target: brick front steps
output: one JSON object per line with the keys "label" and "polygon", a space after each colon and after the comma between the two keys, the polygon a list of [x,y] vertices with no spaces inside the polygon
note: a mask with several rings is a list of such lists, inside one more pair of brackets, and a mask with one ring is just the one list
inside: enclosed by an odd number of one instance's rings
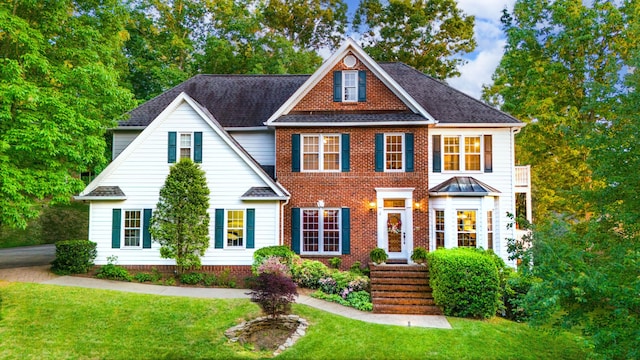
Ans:
{"label": "brick front steps", "polygon": [[432,295],[432,291],[429,285],[429,276],[428,267],[421,265],[400,265],[390,264],[376,265],[371,262],[370,267],[371,291],[374,313],[399,314],[443,315],[440,308],[435,305]]}

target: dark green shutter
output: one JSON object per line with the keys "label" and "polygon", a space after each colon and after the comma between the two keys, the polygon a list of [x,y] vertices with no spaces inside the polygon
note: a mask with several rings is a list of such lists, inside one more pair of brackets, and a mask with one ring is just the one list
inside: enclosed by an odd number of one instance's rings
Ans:
{"label": "dark green shutter", "polygon": [[255,209],[247,209],[246,211],[247,221],[246,219],[247,223],[246,229],[247,227],[246,242],[246,248],[251,249],[255,248]]}
{"label": "dark green shutter", "polygon": [[383,172],[384,170],[384,134],[383,134],[377,133],[379,134],[375,134],[375,171],[378,172]]}
{"label": "dark green shutter", "polygon": [[441,144],[440,135],[433,135],[432,138],[432,153],[433,151],[432,158],[432,166],[433,172],[441,172]]}
{"label": "dark green shutter", "polygon": [[414,134],[412,133],[405,133],[405,156],[406,168],[406,172],[414,172]]}
{"label": "dark green shutter", "polygon": [[341,137],[341,171],[344,172],[349,172],[350,170],[350,134],[342,134]]}
{"label": "dark green shutter", "polygon": [[366,100],[366,71],[362,70],[358,72],[358,101],[361,102],[365,102]]}
{"label": "dark green shutter", "polygon": [[151,237],[149,229],[150,227],[150,222],[152,214],[152,209],[144,209],[143,216],[143,248],[151,248]]}
{"label": "dark green shutter", "polygon": [[194,162],[199,163],[203,162],[202,161],[202,132],[195,132],[194,135]]}
{"label": "dark green shutter", "polygon": [[215,209],[215,225],[214,238],[215,236],[214,244],[214,248],[219,249],[224,248],[224,209]]}
{"label": "dark green shutter", "polygon": [[492,136],[490,135],[484,135],[484,172],[488,173],[492,173],[493,168],[492,165]]}
{"label": "dark green shutter", "polygon": [[121,209],[113,209],[112,212],[112,248],[120,249],[121,227],[121,220],[122,222],[121,213]]}
{"label": "dark green shutter", "polygon": [[292,134],[292,172],[300,172],[300,134]]}
{"label": "dark green shutter", "polygon": [[336,102],[342,102],[342,72],[340,71],[335,71],[333,74],[334,89],[333,94],[333,101]]}
{"label": "dark green shutter", "polygon": [[341,225],[342,245],[342,254],[346,255],[350,254],[350,208],[342,208],[342,221]]}
{"label": "dark green shutter", "polygon": [[291,223],[292,221],[291,232],[291,236],[292,242],[291,246],[293,253],[300,254],[301,243],[300,238],[301,233],[300,220],[300,208],[292,208],[292,216]]}
{"label": "dark green shutter", "polygon": [[176,132],[169,132],[168,135],[168,162],[171,163],[175,163],[176,161],[176,154],[177,136]]}

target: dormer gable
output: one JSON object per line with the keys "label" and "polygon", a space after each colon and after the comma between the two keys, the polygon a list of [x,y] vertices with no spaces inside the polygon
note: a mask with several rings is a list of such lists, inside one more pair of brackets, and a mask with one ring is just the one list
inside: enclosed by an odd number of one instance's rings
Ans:
{"label": "dormer gable", "polygon": [[[410,122],[415,125],[426,125],[435,123],[433,117],[417,102],[388,74],[356,44],[350,37],[333,55],[326,60],[323,64],[266,122],[267,126],[289,125],[295,121],[296,126],[309,125],[319,125],[327,123],[346,125],[344,122],[330,119],[318,118],[318,114],[331,115],[384,113],[388,114],[392,113],[410,115]],[[312,115],[308,118],[300,117],[305,115]],[[360,120],[356,120],[360,125],[364,125]],[[403,121],[407,125],[406,115]]]}

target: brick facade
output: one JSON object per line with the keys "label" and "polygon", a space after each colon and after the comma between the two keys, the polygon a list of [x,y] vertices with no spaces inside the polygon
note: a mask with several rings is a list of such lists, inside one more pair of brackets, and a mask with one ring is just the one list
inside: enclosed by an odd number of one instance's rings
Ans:
{"label": "brick facade", "polygon": [[[340,60],[315,86],[312,90],[301,99],[295,106],[290,113],[327,112],[347,112],[370,111],[384,111],[388,112],[397,111],[409,111],[408,107],[380,80],[360,61],[352,68],[347,68]],[[367,102],[333,102],[333,72],[343,70],[367,70],[366,82],[367,86],[366,94],[367,98]]]}
{"label": "brick facade", "polygon": [[[369,252],[377,246],[377,215],[375,211],[370,211],[369,203],[376,200],[376,188],[414,188],[413,201],[420,201],[421,211],[413,210],[413,245],[428,248],[429,221],[428,216],[428,152],[428,128],[424,126],[408,127],[356,127],[323,129],[319,128],[276,128],[276,154],[277,162],[276,173],[278,180],[291,194],[291,198],[284,210],[284,243],[291,247],[291,207],[317,207],[318,200],[323,200],[326,208],[336,208],[347,207],[351,209],[351,255],[342,255],[342,267],[347,268],[357,260],[365,264],[369,262]],[[350,133],[350,172],[292,172],[292,134],[310,134],[312,133],[339,134]],[[375,172],[375,133],[413,133],[415,151],[414,172]],[[327,259],[335,256],[329,255]]]}

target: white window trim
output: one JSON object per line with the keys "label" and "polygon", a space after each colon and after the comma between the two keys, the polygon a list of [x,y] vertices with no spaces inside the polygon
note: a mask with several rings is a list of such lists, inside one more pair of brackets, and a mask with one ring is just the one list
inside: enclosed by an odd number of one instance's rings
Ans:
{"label": "white window trim", "polygon": [[193,162],[194,160],[194,149],[195,151],[194,141],[195,141],[193,132],[178,132],[177,135],[177,159],[175,159],[179,162],[182,158],[181,153],[181,149],[185,149],[188,147],[183,147],[181,141],[181,136],[184,135],[190,135],[190,158]]}
{"label": "white window trim", "polygon": [[[358,102],[358,96],[359,98],[358,89],[359,76],[357,70],[345,70],[343,71],[342,72],[342,102],[350,103],[357,102]],[[355,86],[354,84],[355,95],[354,99],[346,99],[347,90],[346,82],[346,78],[347,74],[354,74],[355,76]]]}
{"label": "white window trim", "polygon": [[[342,143],[341,134],[302,134],[300,148],[301,148],[300,155],[301,172],[342,172]],[[324,140],[323,142],[324,137],[338,137],[338,164],[337,169],[333,169],[327,170],[324,169]],[[305,138],[310,138],[314,137],[318,138],[318,169],[305,169],[305,164],[304,159],[305,151],[304,146],[305,142]]]}
{"label": "white window trim", "polygon": [[[246,219],[247,221],[246,213],[246,209],[224,209],[224,236],[223,249],[246,249],[247,231],[246,226],[247,228]],[[243,215],[242,221],[243,225],[242,231],[243,235],[242,242],[242,246],[232,246],[228,245],[228,217],[230,211],[241,211]]]}
{"label": "white window trim", "polygon": [[[484,173],[484,134],[479,134],[475,135],[441,135],[441,155],[442,173],[458,173],[462,172],[475,173]],[[465,138],[475,138],[480,137],[480,170],[467,170],[466,165]],[[460,169],[458,170],[447,170],[445,162],[445,138],[452,138],[456,137],[459,139],[458,150]]]}
{"label": "white window trim", "polygon": [[[384,172],[405,172],[406,166],[406,161],[405,157],[406,149],[406,142],[404,133],[384,133],[384,140],[383,144],[384,150]],[[387,169],[387,140],[388,136],[401,136],[401,153],[402,163],[400,169]]]}
{"label": "white window trim", "polygon": [[[433,210],[433,228],[433,250],[437,250],[438,249],[437,238],[437,234],[440,232],[443,234],[443,241],[442,248],[446,248],[446,212],[444,208],[436,208],[434,209]],[[443,227],[442,231],[437,231],[437,212],[440,211],[443,213]]]}
{"label": "white window trim", "polygon": [[[301,208],[300,213],[300,255],[341,255],[342,243],[342,208],[313,208]],[[338,251],[334,252],[325,252],[322,250],[324,246],[324,217],[323,210],[338,210],[338,235],[339,239],[338,244]],[[304,217],[303,215],[305,210],[316,210],[319,212],[318,221],[318,247],[319,251],[315,252],[304,250]]]}
{"label": "white window trim", "polygon": [[[120,249],[143,249],[144,224],[144,209],[122,209],[121,232],[121,244]],[[126,245],[126,231],[127,229],[125,225],[126,223],[126,218],[127,212],[133,212],[137,210],[140,214],[140,224],[139,231],[140,229],[139,238],[139,245],[135,246]],[[129,229],[135,229],[134,227]]]}

